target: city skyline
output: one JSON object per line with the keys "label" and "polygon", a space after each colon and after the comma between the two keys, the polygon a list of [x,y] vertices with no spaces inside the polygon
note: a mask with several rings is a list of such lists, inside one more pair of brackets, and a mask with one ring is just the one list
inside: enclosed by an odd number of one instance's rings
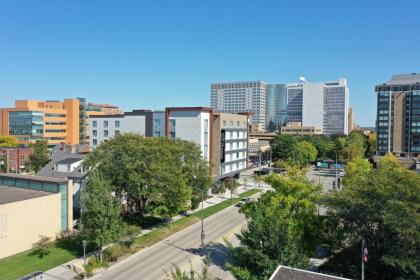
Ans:
{"label": "city skyline", "polygon": [[[61,100],[65,98],[84,97],[89,101],[119,105],[125,112],[135,109],[160,109],[172,106],[211,106],[208,91],[210,84],[228,81],[262,80],[271,83],[293,83],[303,76],[311,83],[346,78],[350,89],[350,106],[354,109],[355,123],[362,126],[374,126],[376,106],[375,86],[395,74],[419,73],[420,57],[413,55],[420,40],[418,34],[419,19],[415,13],[418,1],[405,1],[405,5],[391,5],[392,1],[355,1],[338,4],[334,1],[287,3],[266,2],[263,6],[256,2],[244,1],[197,3],[190,1],[179,3],[162,2],[144,3],[127,3],[123,6],[116,3],[89,2],[55,3],[46,1],[40,3],[7,1],[2,4],[0,23],[0,61],[0,107],[12,107],[15,99]],[[389,37],[402,42],[409,36],[411,44],[390,44]],[[404,14],[404,17],[391,17],[384,21],[383,14]]]}

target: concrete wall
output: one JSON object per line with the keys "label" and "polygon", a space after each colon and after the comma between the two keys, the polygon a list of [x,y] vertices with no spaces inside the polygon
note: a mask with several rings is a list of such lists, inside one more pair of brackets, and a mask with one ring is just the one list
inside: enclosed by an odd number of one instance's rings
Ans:
{"label": "concrete wall", "polygon": [[61,195],[58,193],[42,197],[1,205],[0,206],[0,220],[1,224],[0,233],[0,259],[32,248],[34,243],[38,242],[41,236],[47,236],[55,239],[61,228]]}

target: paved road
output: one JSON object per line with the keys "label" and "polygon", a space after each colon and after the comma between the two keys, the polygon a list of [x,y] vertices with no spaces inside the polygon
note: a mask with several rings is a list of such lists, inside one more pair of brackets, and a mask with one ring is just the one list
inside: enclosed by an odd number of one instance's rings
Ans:
{"label": "paved road", "polygon": [[[176,264],[182,267],[188,267],[189,262],[201,255],[200,244],[200,233],[201,231],[200,222],[190,227],[151,247],[147,248],[126,260],[112,267],[101,275],[95,278],[104,280],[119,279],[129,280],[132,279],[150,280],[165,279],[166,274],[165,271],[170,271],[172,264]],[[223,248],[218,248],[223,237],[230,234],[234,231],[238,231],[245,222],[245,217],[238,212],[238,208],[231,207],[221,212],[206,219],[204,224],[206,237],[206,243],[215,242],[209,246],[209,252],[216,252],[211,258],[213,263],[222,267],[224,261]],[[221,251],[223,254],[216,254]]]}

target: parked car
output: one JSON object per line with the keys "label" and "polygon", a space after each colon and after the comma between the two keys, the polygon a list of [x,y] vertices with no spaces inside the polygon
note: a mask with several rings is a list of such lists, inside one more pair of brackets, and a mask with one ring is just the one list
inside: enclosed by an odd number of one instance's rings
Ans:
{"label": "parked car", "polygon": [[41,280],[45,279],[44,277],[44,273],[42,272],[37,272],[33,273],[29,275],[25,276],[19,279],[22,280]]}

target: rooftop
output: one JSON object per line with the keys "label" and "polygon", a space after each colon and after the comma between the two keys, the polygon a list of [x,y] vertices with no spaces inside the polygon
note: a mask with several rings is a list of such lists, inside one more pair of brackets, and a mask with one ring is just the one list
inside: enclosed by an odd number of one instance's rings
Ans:
{"label": "rooftop", "polygon": [[1,173],[0,176],[0,178],[4,178],[23,179],[33,181],[47,182],[50,183],[67,183],[67,180],[65,179],[53,178],[43,176],[35,175],[27,175],[17,174],[5,173]]}
{"label": "rooftop", "polygon": [[276,270],[272,276],[271,275],[270,280],[350,280],[350,279],[319,273],[303,270],[289,267],[283,266],[280,265]]}
{"label": "rooftop", "polygon": [[70,164],[78,162],[83,160],[83,158],[68,157],[70,158],[65,158],[56,162],[56,164]]}
{"label": "rooftop", "polygon": [[390,81],[386,82],[386,85],[406,85],[420,83],[420,73],[410,73],[412,74],[393,75]]}
{"label": "rooftop", "polygon": [[53,193],[46,192],[21,188],[11,187],[0,185],[0,205],[16,202],[35,198],[51,195],[53,195]]}

